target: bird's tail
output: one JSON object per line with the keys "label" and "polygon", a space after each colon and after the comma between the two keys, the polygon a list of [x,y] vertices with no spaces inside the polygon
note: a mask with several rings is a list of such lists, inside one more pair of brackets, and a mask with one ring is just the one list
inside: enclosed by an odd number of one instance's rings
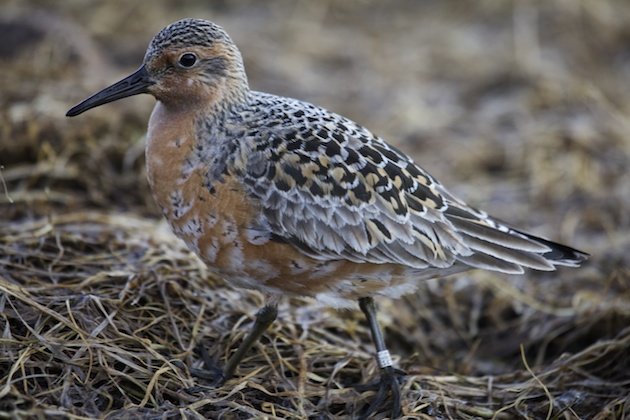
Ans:
{"label": "bird's tail", "polygon": [[473,267],[508,273],[520,274],[524,271],[523,267],[546,271],[556,270],[556,266],[577,267],[588,258],[588,254],[561,244],[523,232],[488,216],[483,212],[470,208],[465,208],[452,206],[446,213],[448,219],[453,225],[461,236],[465,245],[472,251],[469,255],[461,255],[457,257],[460,262]]}
{"label": "bird's tail", "polygon": [[511,229],[529,239],[543,244],[550,248],[550,251],[541,255],[554,265],[557,265],[573,267],[578,267],[589,258],[589,254],[562,244],[538,237],[513,229]]}

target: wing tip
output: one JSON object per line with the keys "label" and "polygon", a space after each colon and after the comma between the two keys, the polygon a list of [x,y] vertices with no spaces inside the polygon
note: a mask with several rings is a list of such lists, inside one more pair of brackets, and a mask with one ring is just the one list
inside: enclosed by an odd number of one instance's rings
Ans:
{"label": "wing tip", "polygon": [[557,265],[573,267],[578,267],[591,256],[587,253],[568,246],[529,234],[522,232],[518,232],[535,241],[539,242],[549,247],[550,251],[543,253],[542,256],[553,264]]}

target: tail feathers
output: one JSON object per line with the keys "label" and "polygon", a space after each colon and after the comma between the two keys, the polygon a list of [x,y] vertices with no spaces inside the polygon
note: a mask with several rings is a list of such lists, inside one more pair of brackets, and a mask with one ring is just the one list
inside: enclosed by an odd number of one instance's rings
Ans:
{"label": "tail feathers", "polygon": [[541,255],[552,264],[573,267],[579,267],[583,262],[587,260],[590,255],[586,253],[562,244],[554,242],[522,232],[514,230],[518,233],[527,237],[528,238],[546,245],[552,250]]}
{"label": "tail feathers", "polygon": [[458,260],[465,265],[476,268],[500,272],[510,274],[521,274],[525,271],[522,266],[518,264],[505,261],[487,254],[481,253],[475,253],[468,256],[462,256],[458,257]]}
{"label": "tail feathers", "polygon": [[488,219],[484,220],[466,218],[453,215],[449,215],[449,220],[458,231],[459,233],[463,233],[469,237],[473,237],[502,246],[513,249],[537,253],[546,252],[552,250],[536,238],[532,238],[525,235],[516,234],[514,230],[502,225]]}
{"label": "tail feathers", "polygon": [[467,244],[474,250],[494,257],[509,263],[513,263],[521,266],[544,271],[554,271],[554,267],[553,262],[544,257],[545,254],[541,254],[533,252],[510,248],[506,246],[493,243],[472,237],[467,238]]}
{"label": "tail feathers", "polygon": [[483,219],[462,217],[463,214],[449,214],[449,219],[457,230],[466,245],[473,253],[469,255],[461,255],[457,257],[460,262],[473,267],[509,273],[523,273],[523,267],[546,271],[556,270],[556,266],[577,267],[588,258],[588,254],[564,245],[517,230],[488,217]]}

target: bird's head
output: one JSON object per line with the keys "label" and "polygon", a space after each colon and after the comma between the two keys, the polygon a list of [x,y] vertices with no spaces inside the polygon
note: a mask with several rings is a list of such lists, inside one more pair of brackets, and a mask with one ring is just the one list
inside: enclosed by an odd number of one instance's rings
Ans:
{"label": "bird's head", "polygon": [[66,116],[75,116],[95,107],[120,99],[142,93],[149,93],[168,107],[202,106],[206,104],[217,104],[223,101],[236,101],[243,98],[248,89],[247,81],[240,52],[225,31],[219,26],[209,21],[198,19],[183,19],[163,28],[150,42],[141,67],[132,74],[86,99],[68,111]]}

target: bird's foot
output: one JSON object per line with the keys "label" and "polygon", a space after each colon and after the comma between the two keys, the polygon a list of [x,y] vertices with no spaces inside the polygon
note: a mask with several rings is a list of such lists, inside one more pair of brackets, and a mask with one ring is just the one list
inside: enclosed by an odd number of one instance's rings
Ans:
{"label": "bird's foot", "polygon": [[195,377],[206,381],[213,387],[221,387],[227,379],[224,370],[216,358],[210,356],[205,346],[199,344],[198,350],[203,360],[203,368],[189,368],[191,375]]}
{"label": "bird's foot", "polygon": [[386,401],[388,393],[391,393],[391,415],[392,419],[400,417],[401,413],[401,404],[400,383],[406,374],[403,370],[396,369],[392,366],[381,368],[381,374],[379,379],[373,382],[366,384],[360,384],[353,387],[360,392],[372,390],[377,391],[371,403],[359,414],[359,419],[366,419],[375,413],[382,404]]}
{"label": "bird's foot", "polygon": [[215,387],[221,386],[224,382],[232,377],[237,367],[247,352],[273,322],[277,316],[277,310],[276,301],[267,304],[258,311],[254,324],[249,332],[243,340],[236,351],[228,360],[225,366],[221,367],[216,358],[211,357],[204,346],[199,346],[199,352],[204,362],[205,369],[190,369],[191,375],[207,380]]}

